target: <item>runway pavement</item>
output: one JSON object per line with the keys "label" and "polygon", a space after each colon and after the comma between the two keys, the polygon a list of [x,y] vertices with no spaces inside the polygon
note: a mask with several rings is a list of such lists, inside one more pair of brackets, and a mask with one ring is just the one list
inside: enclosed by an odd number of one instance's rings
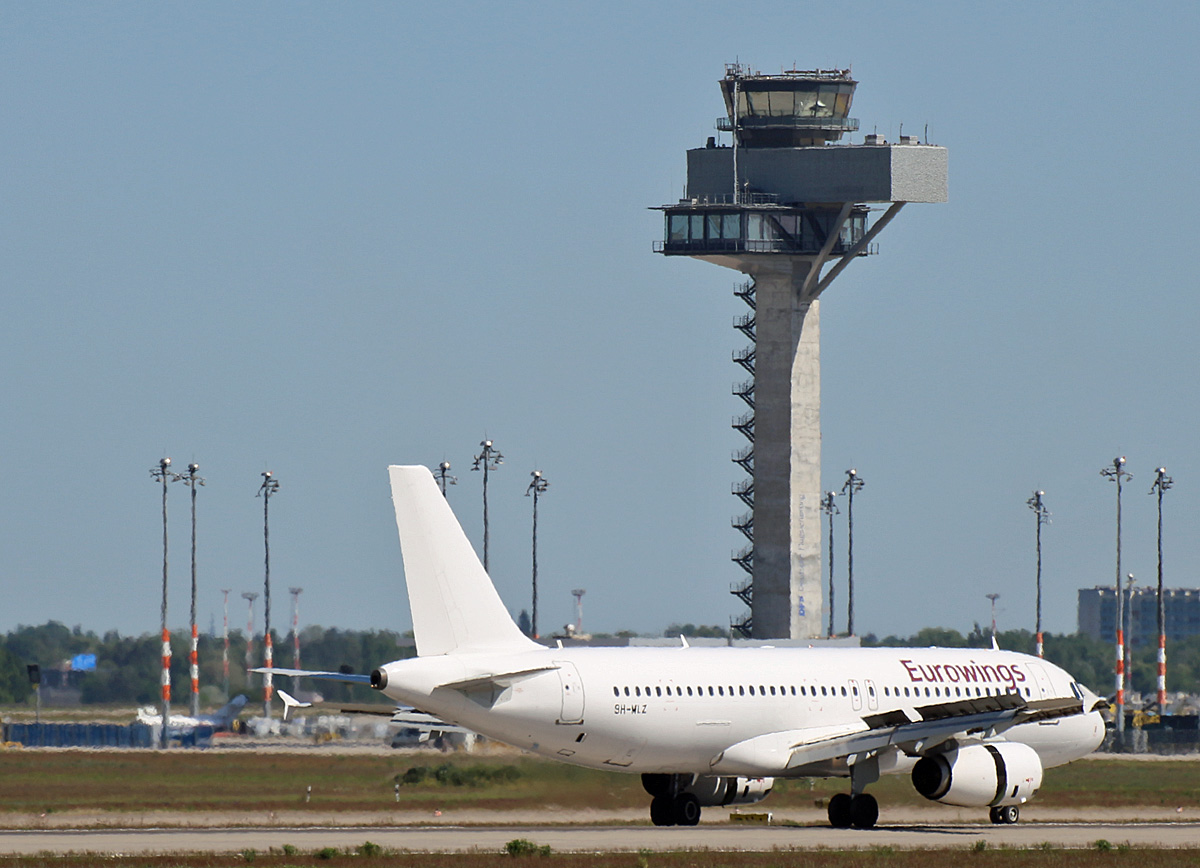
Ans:
{"label": "runway pavement", "polygon": [[650,826],[534,825],[483,826],[232,828],[192,828],[80,830],[21,830],[0,832],[0,854],[69,853],[141,854],[239,852],[250,848],[261,852],[290,845],[307,854],[326,847],[353,848],[368,840],[388,849],[422,852],[500,851],[506,842],[521,837],[556,850],[581,852],[706,849],[724,851],[761,851],[775,849],[855,849],[877,847],[921,849],[966,849],[983,840],[990,847],[1030,848],[1047,844],[1055,847],[1086,848],[1103,839],[1115,846],[1200,849],[1200,823],[1023,823],[1012,827],[961,823],[882,826],[868,831],[831,829],[827,826],[748,826],[714,823],[688,828],[658,828]]}

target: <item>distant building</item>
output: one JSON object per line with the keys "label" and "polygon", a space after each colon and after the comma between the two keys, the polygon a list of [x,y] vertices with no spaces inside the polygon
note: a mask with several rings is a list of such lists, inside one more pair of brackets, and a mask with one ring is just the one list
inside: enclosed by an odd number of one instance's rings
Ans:
{"label": "distant building", "polygon": [[[1078,590],[1078,631],[1093,638],[1107,641],[1115,636],[1116,602],[1115,587],[1099,587]],[[1168,640],[1178,640],[1200,635],[1200,589],[1190,588],[1164,589],[1165,632]],[[1129,608],[1126,616],[1130,635],[1126,638],[1135,647],[1157,643],[1157,598],[1156,587],[1135,587],[1131,596],[1125,599]]]}

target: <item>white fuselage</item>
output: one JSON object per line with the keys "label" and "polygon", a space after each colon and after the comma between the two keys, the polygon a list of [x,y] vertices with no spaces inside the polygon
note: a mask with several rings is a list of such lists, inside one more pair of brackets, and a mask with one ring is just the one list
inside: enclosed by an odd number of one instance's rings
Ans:
{"label": "white fuselage", "polygon": [[[767,775],[846,775],[844,760],[784,770],[717,763],[730,746],[766,734],[804,730],[810,740],[866,729],[865,717],[902,710],[917,720],[916,708],[973,697],[1016,693],[1027,701],[1085,696],[1069,674],[1053,664],[1022,654],[987,649],[913,648],[559,648],[503,654],[488,651],[421,657],[386,664],[388,696],[500,741],[569,763],[626,772]],[[1005,730],[996,739],[1027,744],[1037,752],[1045,768],[1063,764],[1094,751],[1104,736],[1104,724],[1098,713],[1085,713],[1043,722],[1025,723]],[[896,749],[879,758],[882,773],[906,771],[914,761]],[[480,684],[465,690],[438,686],[479,680]],[[499,673],[530,673],[500,678],[489,684],[486,678]]]}

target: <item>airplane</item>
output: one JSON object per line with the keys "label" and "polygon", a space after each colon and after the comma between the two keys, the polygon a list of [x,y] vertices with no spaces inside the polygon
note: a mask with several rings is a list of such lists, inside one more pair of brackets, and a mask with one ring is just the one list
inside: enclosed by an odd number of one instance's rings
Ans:
{"label": "airplane", "polygon": [[[213,714],[195,716],[171,714],[169,719],[168,736],[185,740],[194,738],[200,728],[211,728],[211,732],[228,731],[248,701],[246,695],[238,695]],[[154,727],[161,726],[162,720],[161,712],[156,713],[154,706],[145,706],[137,710],[137,721]]]}
{"label": "airplane", "polygon": [[680,647],[624,648],[544,647],[517,628],[427,467],[391,466],[389,472],[417,651],[417,657],[385,663],[368,675],[306,674],[366,682],[397,702],[519,748],[566,763],[641,775],[654,825],[697,825],[703,807],[757,803],[768,795],[776,778],[848,777],[849,788],[828,800],[828,820],[833,827],[872,828],[880,815],[877,800],[865,790],[883,774],[909,774],[916,790],[932,802],[988,809],[992,823],[1012,823],[1042,783],[1043,771],[1090,754],[1104,740],[1103,701],[1063,669],[1041,658],[997,649],[690,647],[682,636]]}

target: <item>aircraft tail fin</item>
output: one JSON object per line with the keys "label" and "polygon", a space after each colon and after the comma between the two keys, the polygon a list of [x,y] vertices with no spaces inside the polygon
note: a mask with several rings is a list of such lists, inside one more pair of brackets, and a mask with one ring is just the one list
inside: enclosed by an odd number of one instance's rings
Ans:
{"label": "aircraft tail fin", "polygon": [[418,656],[429,656],[476,650],[517,651],[541,648],[518,630],[429,470],[421,466],[390,466],[389,472]]}

